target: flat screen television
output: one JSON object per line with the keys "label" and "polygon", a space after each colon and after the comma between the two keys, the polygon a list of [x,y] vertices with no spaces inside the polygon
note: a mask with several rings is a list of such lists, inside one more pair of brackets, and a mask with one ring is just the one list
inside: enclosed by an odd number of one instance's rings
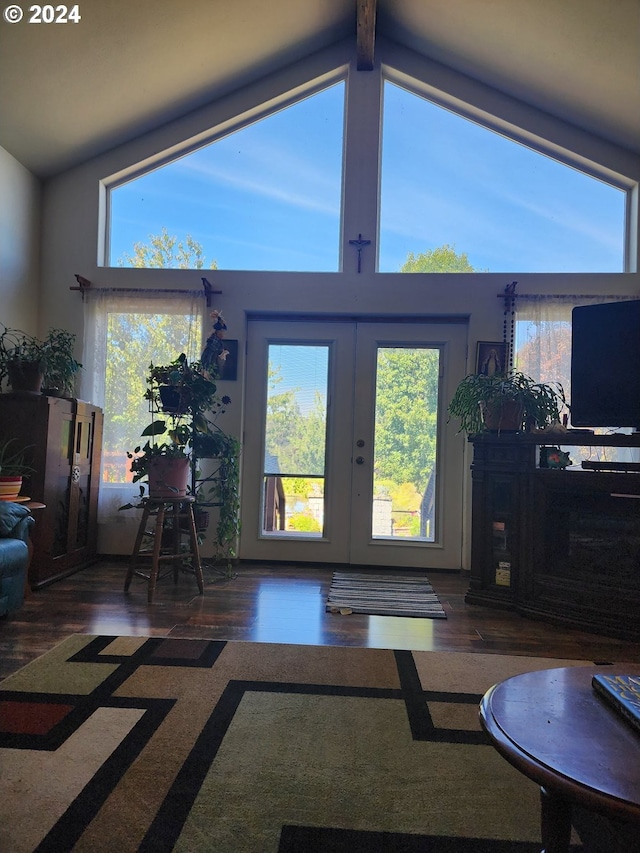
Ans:
{"label": "flat screen television", "polygon": [[607,427],[640,429],[640,299],[575,307],[572,312],[571,383],[571,425],[575,427]]}

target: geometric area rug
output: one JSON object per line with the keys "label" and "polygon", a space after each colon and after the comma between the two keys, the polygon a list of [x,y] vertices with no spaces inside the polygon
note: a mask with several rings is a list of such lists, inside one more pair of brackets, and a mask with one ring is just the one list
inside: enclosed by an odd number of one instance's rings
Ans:
{"label": "geometric area rug", "polygon": [[0,683],[0,850],[12,853],[146,851],[219,851],[223,853],[413,853],[536,853],[540,850],[539,789],[499,756],[480,728],[477,711],[482,694],[496,681],[534,669],[585,664],[585,662],[519,656],[158,638],[74,635]]}
{"label": "geometric area rug", "polygon": [[385,574],[365,572],[334,572],[326,606],[327,611],[332,612],[373,614],[378,615],[432,618],[447,618],[444,610],[427,578],[422,574],[401,575],[390,573]]}

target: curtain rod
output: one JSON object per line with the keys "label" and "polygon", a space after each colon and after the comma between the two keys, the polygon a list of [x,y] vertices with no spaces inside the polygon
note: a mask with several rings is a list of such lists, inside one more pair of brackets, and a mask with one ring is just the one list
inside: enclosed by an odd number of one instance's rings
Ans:
{"label": "curtain rod", "polygon": [[81,292],[83,302],[85,295],[90,292],[149,293],[178,294],[193,294],[205,297],[207,307],[211,308],[211,298],[213,294],[218,295],[223,292],[219,290],[214,290],[209,281],[204,277],[201,278],[203,288],[202,292],[191,289],[136,288],[95,287],[90,280],[78,274],[74,275],[77,282],[77,286],[71,286],[69,290]]}
{"label": "curtain rod", "polygon": [[636,295],[628,294],[624,295],[606,294],[519,294],[515,293],[509,294],[502,293],[496,294],[497,298],[505,299],[505,297],[509,299],[542,300],[564,300],[587,299],[617,300],[640,299],[640,294]]}
{"label": "curtain rod", "polygon": [[584,300],[601,299],[605,301],[635,299],[640,298],[640,295],[588,294],[528,294],[516,293],[517,281],[513,281],[506,285],[502,293],[496,294],[496,297],[505,300],[505,309],[513,308],[516,300],[521,299],[533,301],[540,300]]}

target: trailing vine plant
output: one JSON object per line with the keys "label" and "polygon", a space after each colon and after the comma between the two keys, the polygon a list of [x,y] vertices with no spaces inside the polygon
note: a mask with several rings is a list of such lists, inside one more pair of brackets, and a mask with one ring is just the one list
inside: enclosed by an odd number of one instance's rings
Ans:
{"label": "trailing vine plant", "polygon": [[[239,440],[225,433],[212,419],[206,418],[208,428],[194,445],[194,457],[203,456],[216,459],[217,469],[202,481],[202,485],[196,489],[196,501],[218,505],[218,518],[214,543],[215,547],[215,561],[224,565],[227,577],[233,576],[233,562],[237,556],[236,548],[240,530],[239,461],[241,446]],[[224,346],[224,337],[227,327],[222,314],[215,309],[210,315],[213,327],[204,347],[200,363],[205,372],[217,379],[220,374],[220,368],[228,354]],[[213,417],[225,409],[213,407]],[[231,401],[227,396],[220,399],[224,406]]]}
{"label": "trailing vine plant", "polygon": [[216,457],[217,467],[214,473],[205,480],[206,488],[201,486],[196,493],[196,499],[206,504],[210,502],[219,506],[219,512],[215,537],[216,561],[225,565],[227,576],[231,576],[233,560],[237,557],[236,546],[240,531],[239,464],[240,444],[237,438],[224,434],[218,444],[218,452]]}

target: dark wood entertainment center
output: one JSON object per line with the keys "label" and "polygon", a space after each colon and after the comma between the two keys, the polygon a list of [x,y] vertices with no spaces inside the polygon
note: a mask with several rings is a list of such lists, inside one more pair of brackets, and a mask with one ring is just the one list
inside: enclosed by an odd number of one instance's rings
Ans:
{"label": "dark wood entertainment center", "polygon": [[514,609],[521,614],[626,639],[640,639],[640,472],[637,465],[616,464],[616,470],[556,469],[539,467],[540,447],[640,447],[640,432],[629,435],[595,435],[569,431],[562,435],[487,433],[469,437],[474,449],[472,468],[472,546],[470,581],[466,602]]}

